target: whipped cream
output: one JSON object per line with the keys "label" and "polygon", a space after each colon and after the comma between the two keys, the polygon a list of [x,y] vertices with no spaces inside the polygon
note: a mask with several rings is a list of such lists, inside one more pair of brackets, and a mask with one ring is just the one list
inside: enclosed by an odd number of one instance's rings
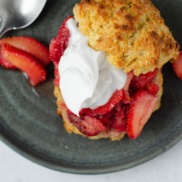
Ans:
{"label": "whipped cream", "polygon": [[127,78],[127,74],[120,70],[114,67],[107,62],[105,53],[100,51],[96,51],[89,46],[87,37],[82,34],[77,27],[77,22],[73,19],[69,19],[66,24],[66,25],[70,32],[70,37],[69,41],[68,46],[60,60],[58,67],[59,72],[60,76],[60,87],[63,98],[68,108],[75,114],[79,117],[79,111],[83,108],[89,108],[94,109],[107,103],[108,101],[115,91],[123,88],[126,82]]}

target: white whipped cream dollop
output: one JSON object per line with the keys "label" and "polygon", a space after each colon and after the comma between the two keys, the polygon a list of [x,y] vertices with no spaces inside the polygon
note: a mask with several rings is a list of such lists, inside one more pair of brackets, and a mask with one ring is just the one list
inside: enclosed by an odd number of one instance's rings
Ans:
{"label": "white whipped cream dollop", "polygon": [[66,24],[66,25],[70,32],[70,37],[67,49],[65,51],[63,56],[62,56],[58,66],[60,77],[60,87],[63,98],[68,108],[75,114],[79,116],[79,111],[83,108],[89,108],[94,109],[107,103],[115,91],[123,88],[127,79],[127,74],[120,70],[114,67],[107,62],[105,53],[100,51],[96,51],[88,45],[88,39],[81,33],[77,27],[77,22],[73,19],[69,19]]}

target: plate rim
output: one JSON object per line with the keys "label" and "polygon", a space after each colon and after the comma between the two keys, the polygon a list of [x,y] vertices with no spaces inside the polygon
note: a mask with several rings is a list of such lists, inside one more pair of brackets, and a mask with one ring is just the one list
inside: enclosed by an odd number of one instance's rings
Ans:
{"label": "plate rim", "polygon": [[159,147],[152,152],[151,151],[149,155],[145,155],[133,161],[128,162],[124,165],[111,166],[105,167],[101,169],[95,168],[77,168],[69,166],[62,165],[58,165],[55,163],[50,163],[47,159],[47,161],[40,158],[32,153],[28,152],[28,149],[27,151],[17,145],[9,138],[4,135],[0,132],[0,140],[6,145],[14,151],[19,154],[23,157],[41,166],[55,171],[67,173],[71,174],[90,175],[95,175],[112,173],[126,170],[140,165],[151,160],[167,151],[180,141],[182,138],[182,132],[180,132],[180,127],[176,127],[174,132],[172,136],[167,136],[166,140],[164,140],[160,143]]}

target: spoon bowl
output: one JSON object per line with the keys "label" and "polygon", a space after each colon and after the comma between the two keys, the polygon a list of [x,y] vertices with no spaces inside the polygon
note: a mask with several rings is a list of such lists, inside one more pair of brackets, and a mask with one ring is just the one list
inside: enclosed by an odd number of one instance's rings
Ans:
{"label": "spoon bowl", "polygon": [[0,37],[1,37],[7,32],[11,30],[21,29],[26,27],[28,26],[35,21],[36,18],[38,17],[45,5],[47,0],[0,0]]}

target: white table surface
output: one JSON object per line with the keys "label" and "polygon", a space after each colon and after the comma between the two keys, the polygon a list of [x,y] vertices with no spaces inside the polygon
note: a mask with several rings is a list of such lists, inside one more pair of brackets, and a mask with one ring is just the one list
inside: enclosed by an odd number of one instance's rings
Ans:
{"label": "white table surface", "polygon": [[166,152],[159,156],[143,164],[133,168],[126,170],[118,172],[100,175],[82,175],[68,174],[51,170],[44,167],[38,165],[26,159],[15,152],[0,141],[0,182],[98,182],[143,182],[182,182],[182,141],[179,142],[173,147]]}

